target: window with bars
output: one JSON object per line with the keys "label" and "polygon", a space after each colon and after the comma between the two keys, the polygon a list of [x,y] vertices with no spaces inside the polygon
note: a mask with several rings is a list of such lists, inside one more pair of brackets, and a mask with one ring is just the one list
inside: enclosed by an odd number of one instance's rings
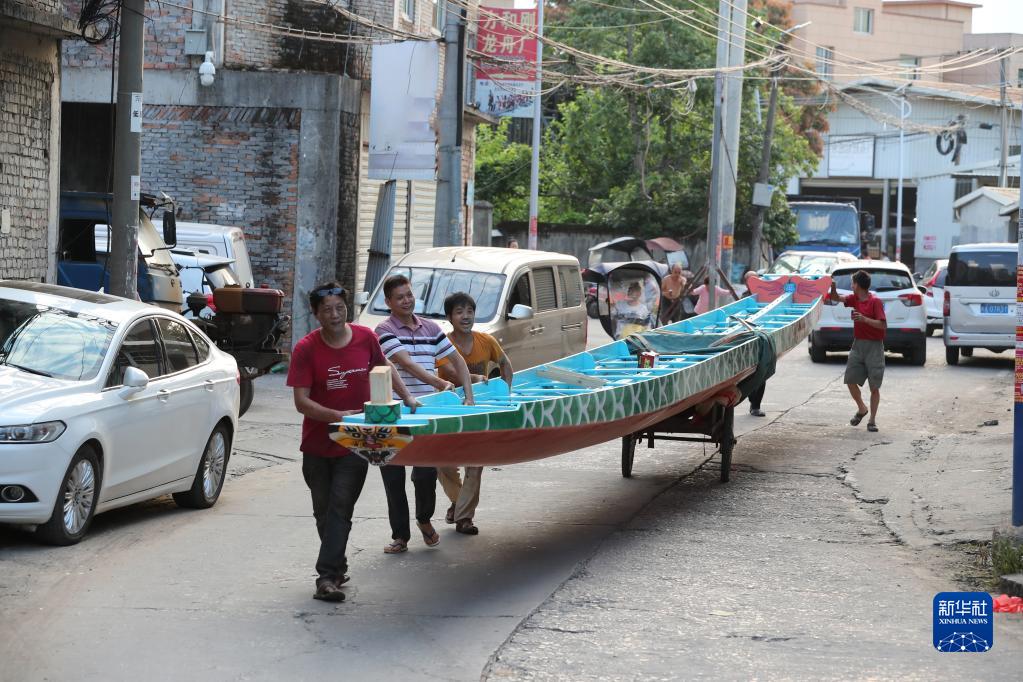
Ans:
{"label": "window with bars", "polygon": [[816,60],[815,69],[818,76],[825,80],[832,80],[833,74],[834,48],[829,47],[816,47]]}
{"label": "window with bars", "polygon": [[864,34],[872,34],[874,26],[874,10],[866,8],[854,8],[854,32]]}
{"label": "window with bars", "polygon": [[537,268],[533,272],[533,280],[535,287],[535,291],[537,307],[538,312],[554,310],[558,308],[554,271],[552,267]]}

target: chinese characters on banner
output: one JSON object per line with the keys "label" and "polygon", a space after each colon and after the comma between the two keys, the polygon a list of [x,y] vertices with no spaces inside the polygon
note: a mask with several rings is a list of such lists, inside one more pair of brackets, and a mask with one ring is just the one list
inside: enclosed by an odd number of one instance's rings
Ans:
{"label": "chinese characters on banner", "polygon": [[481,7],[476,49],[488,57],[477,64],[476,107],[485,113],[495,116],[532,117],[536,79],[537,40],[533,35],[537,28],[537,10]]}

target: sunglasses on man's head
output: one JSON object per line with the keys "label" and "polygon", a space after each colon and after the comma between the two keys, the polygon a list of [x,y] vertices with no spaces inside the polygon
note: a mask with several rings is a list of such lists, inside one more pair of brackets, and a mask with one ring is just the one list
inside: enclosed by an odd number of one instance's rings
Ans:
{"label": "sunglasses on man's head", "polygon": [[345,292],[344,288],[338,287],[326,289],[318,289],[313,292],[317,297],[323,298],[334,295],[335,296],[344,296]]}

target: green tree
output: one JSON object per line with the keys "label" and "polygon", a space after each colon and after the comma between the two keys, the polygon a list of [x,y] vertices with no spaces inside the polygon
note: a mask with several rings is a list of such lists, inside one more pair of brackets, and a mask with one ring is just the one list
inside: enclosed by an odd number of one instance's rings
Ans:
{"label": "green tree", "polygon": [[[541,218],[545,221],[579,222],[609,226],[637,236],[670,235],[683,238],[705,235],[707,221],[713,112],[713,80],[700,80],[695,90],[658,88],[576,87],[546,100],[548,119],[541,166]],[[615,0],[594,3],[563,0],[552,9],[548,36],[588,52],[635,64],[661,68],[711,68],[714,62],[715,44],[713,38],[686,24],[656,12],[636,11],[646,6]],[[496,220],[526,220],[529,177],[529,146],[509,144],[501,132],[508,128],[504,122],[495,129],[480,129],[477,151],[477,195],[495,204]],[[788,178],[812,172],[819,159],[811,143],[815,122],[788,94],[782,94],[772,149],[772,184],[783,185]],[[763,126],[757,119],[754,90],[767,81],[750,78],[745,87],[740,144],[736,157],[723,160],[738,167],[737,237],[749,235],[752,191],[760,161]],[[765,225],[765,239],[778,247],[792,242],[794,221],[782,194],[778,193]],[[770,22],[788,20],[783,8],[768,7]],[[571,58],[564,58],[558,68],[566,72],[575,68]],[[667,0],[681,10],[694,8],[684,0]],[[699,11],[703,19],[713,18],[709,12]],[[710,9],[710,0],[701,0]]]}

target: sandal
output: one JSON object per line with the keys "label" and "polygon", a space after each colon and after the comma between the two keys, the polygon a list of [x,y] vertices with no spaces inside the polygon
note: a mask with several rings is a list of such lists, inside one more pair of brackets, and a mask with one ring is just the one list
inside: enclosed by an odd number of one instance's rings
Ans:
{"label": "sandal", "polygon": [[462,519],[457,522],[456,527],[456,532],[469,535],[479,535],[479,529],[473,523],[471,519]]}
{"label": "sandal", "polygon": [[866,427],[869,432],[878,432],[878,428],[876,424],[872,422],[868,422],[867,427]]}
{"label": "sandal", "polygon": [[402,553],[407,551],[407,541],[396,539],[384,548],[384,553],[391,554],[395,554]]}
{"label": "sandal", "polygon": [[[436,546],[440,541],[440,537],[436,530],[432,528],[432,523],[428,522],[424,524],[417,521],[416,523],[423,536],[424,541],[429,547]],[[430,527],[429,533],[424,527]]]}
{"label": "sandal", "polygon": [[455,522],[454,516],[455,512],[455,504],[452,504],[446,512],[445,517],[445,522],[448,524],[454,524]]}
{"label": "sandal", "polygon": [[854,426],[858,426],[861,422],[863,418],[867,416],[868,412],[860,413],[858,411],[850,421],[850,425]]}

